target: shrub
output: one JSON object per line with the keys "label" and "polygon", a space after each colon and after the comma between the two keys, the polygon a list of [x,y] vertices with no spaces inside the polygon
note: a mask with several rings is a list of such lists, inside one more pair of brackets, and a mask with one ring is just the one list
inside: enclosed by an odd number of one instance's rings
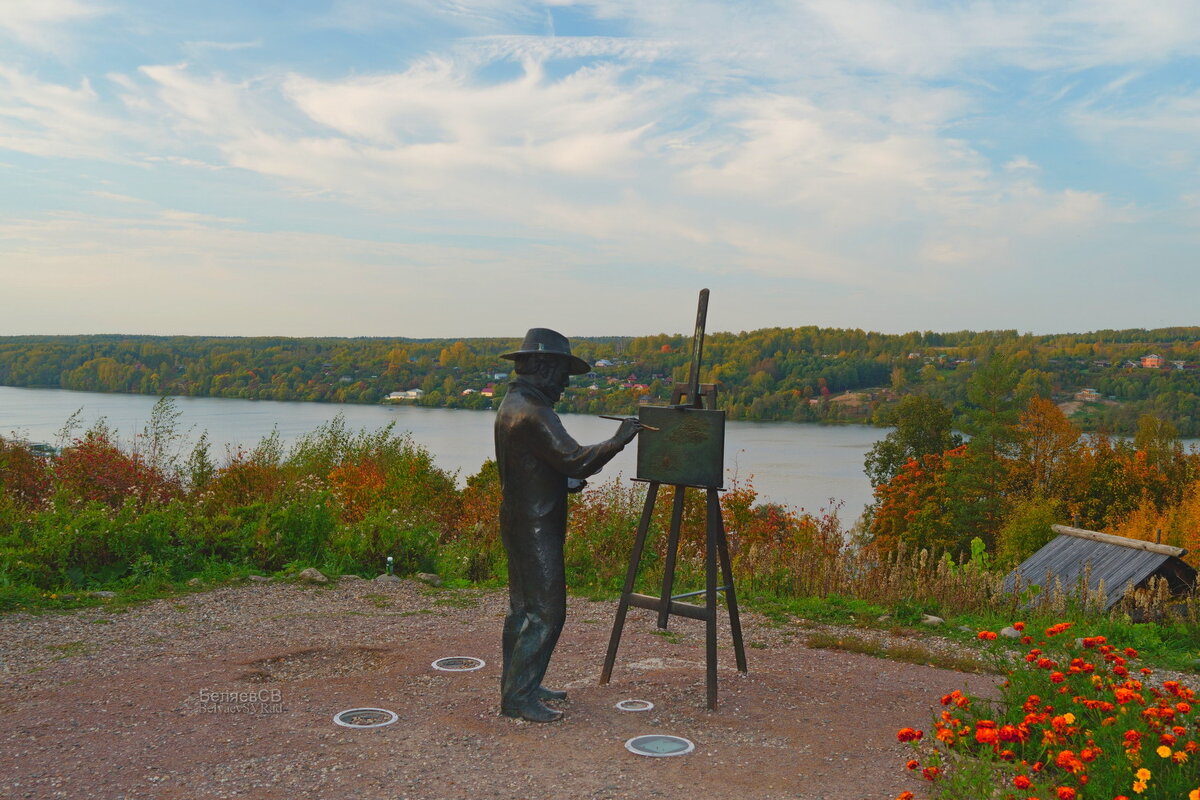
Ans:
{"label": "shrub", "polygon": [[45,457],[35,454],[25,443],[0,436],[0,506],[11,504],[20,509],[33,509],[42,506],[48,498],[51,488],[51,471]]}
{"label": "shrub", "polygon": [[[934,717],[932,741],[921,750],[922,731],[904,727],[897,738],[916,747],[923,758],[910,760],[907,766],[932,782],[936,797],[1030,796],[1078,800],[1095,797],[1200,798],[1200,781],[1195,764],[1200,755],[1200,709],[1192,689],[1169,679],[1153,687],[1150,668],[1137,668],[1138,650],[1109,643],[1105,636],[1083,637],[1077,645],[1065,621],[1046,628],[1043,637],[1024,636],[1021,642],[1030,647],[1015,667],[1009,667],[997,701],[989,701],[956,691],[940,699],[945,709]],[[982,630],[979,640],[996,640],[996,633]]]}

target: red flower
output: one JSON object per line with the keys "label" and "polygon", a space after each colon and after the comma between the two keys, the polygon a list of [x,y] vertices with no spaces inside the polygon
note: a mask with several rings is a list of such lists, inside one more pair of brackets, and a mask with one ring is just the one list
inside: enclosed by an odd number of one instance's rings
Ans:
{"label": "red flower", "polygon": [[899,730],[897,734],[897,737],[900,742],[908,742],[920,740],[923,735],[923,731],[917,730],[910,727],[906,727]]}
{"label": "red flower", "polygon": [[1013,779],[1013,783],[1016,788],[1024,790],[1030,788],[1032,785],[1032,781],[1025,775],[1018,775]]}
{"label": "red flower", "polygon": [[929,766],[922,770],[922,774],[925,779],[929,781],[933,781],[936,780],[940,773],[940,769],[935,766]]}
{"label": "red flower", "polygon": [[1074,788],[1063,786],[1061,786],[1056,788],[1056,793],[1059,800],[1075,800],[1077,795]]}

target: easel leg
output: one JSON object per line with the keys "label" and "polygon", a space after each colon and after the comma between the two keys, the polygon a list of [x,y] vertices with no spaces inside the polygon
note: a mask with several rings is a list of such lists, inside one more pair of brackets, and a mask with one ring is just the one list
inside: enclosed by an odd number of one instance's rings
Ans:
{"label": "easel leg", "polygon": [[673,590],[679,540],[684,507],[685,487],[676,485],[674,489],[672,514],[666,552],[666,560],[661,595],[661,604],[657,624],[658,629],[664,630],[668,629],[669,608]]}
{"label": "easel leg", "polygon": [[717,571],[719,533],[721,529],[721,515],[718,491],[712,487],[707,490],[706,559],[706,653],[707,675],[707,706],[709,710],[715,710],[717,706]]}
{"label": "easel leg", "polygon": [[738,670],[745,674],[748,670],[740,622],[740,618],[734,585],[729,550],[722,519],[718,516],[718,522],[721,527],[718,538],[718,551],[722,572],[722,577],[729,614],[731,631],[735,652],[735,656]]}
{"label": "easel leg", "polygon": [[606,685],[610,679],[629,605],[629,596],[633,591],[659,487],[659,483],[652,481],[649,485],[642,515],[636,535],[626,579],[620,600],[605,660],[599,682],[600,685]]}

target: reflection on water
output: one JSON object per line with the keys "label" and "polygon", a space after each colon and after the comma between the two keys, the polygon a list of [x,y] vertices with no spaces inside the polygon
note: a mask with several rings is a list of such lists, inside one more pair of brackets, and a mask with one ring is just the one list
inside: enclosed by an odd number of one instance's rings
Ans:
{"label": "reflection on water", "polygon": [[[397,431],[407,431],[433,454],[438,465],[466,477],[493,455],[491,412],[421,408],[413,406],[380,406],[179,397],[173,399],[180,414],[179,423],[189,442],[207,431],[216,457],[227,448],[251,447],[275,429],[285,446],[341,413],[349,428],[375,430],[394,421]],[[864,454],[887,430],[860,426],[828,426],[733,421],[726,424],[726,476],[740,481],[751,480],[761,498],[809,510],[828,507],[831,500],[843,502],[843,520],[851,522],[871,499],[871,489],[862,470]],[[103,417],[122,439],[129,440],[144,427],[157,398],[146,396],[0,387],[0,431],[52,444],[65,421],[78,409],[84,428]],[[591,443],[611,436],[618,423],[586,415],[564,415],[564,425],[580,442]],[[598,478],[614,475],[633,476],[636,470],[636,452],[632,446],[612,461]]]}

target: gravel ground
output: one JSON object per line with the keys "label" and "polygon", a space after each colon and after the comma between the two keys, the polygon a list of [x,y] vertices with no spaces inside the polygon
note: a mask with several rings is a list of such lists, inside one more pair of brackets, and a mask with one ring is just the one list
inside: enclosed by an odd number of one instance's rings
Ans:
{"label": "gravel ground", "polygon": [[[546,683],[570,691],[563,720],[543,726],[498,716],[499,640],[506,599],[503,592],[435,589],[410,581],[388,584],[345,578],[326,588],[272,582],[222,588],[120,610],[100,607],[66,613],[0,616],[0,798],[409,798],[422,800],[562,798],[888,798],[923,786],[902,768],[909,751],[894,739],[898,727],[926,725],[940,696],[956,688],[988,693],[997,679],[803,646],[812,628],[801,623],[781,625],[749,613],[743,617],[749,674],[735,672],[727,627],[721,629],[720,706],[714,713],[705,710],[703,624],[673,617],[670,634],[657,633],[653,614],[632,608],[611,684],[596,685],[616,605],[575,599]],[[644,758],[625,751],[625,740],[645,733],[671,733],[695,741],[695,752],[676,758]],[[382,707],[398,713],[398,723],[361,731],[334,725],[333,714],[356,707]],[[480,671],[453,673],[432,670],[431,662],[443,656],[475,656],[487,662]],[[650,712],[620,712],[613,705],[631,697],[654,702]],[[959,650],[962,645],[923,635],[922,645]],[[884,631],[854,632],[886,643],[896,638]]]}

